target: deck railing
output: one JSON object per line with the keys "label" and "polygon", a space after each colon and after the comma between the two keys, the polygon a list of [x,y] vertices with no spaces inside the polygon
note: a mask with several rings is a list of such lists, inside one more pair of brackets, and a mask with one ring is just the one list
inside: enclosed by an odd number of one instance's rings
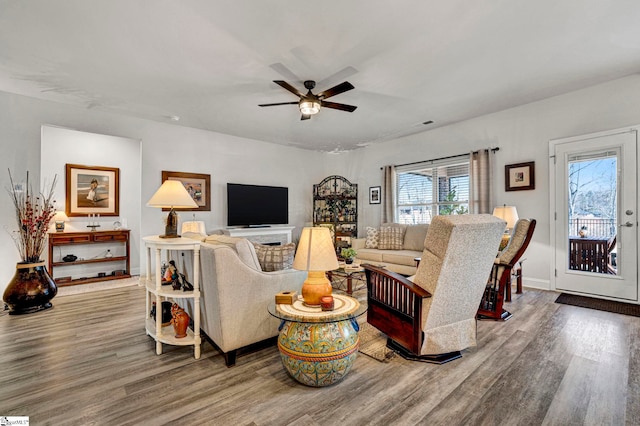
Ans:
{"label": "deck railing", "polygon": [[613,218],[577,218],[569,220],[569,236],[578,236],[583,225],[587,227],[588,236],[595,237],[609,238],[616,235],[616,220]]}

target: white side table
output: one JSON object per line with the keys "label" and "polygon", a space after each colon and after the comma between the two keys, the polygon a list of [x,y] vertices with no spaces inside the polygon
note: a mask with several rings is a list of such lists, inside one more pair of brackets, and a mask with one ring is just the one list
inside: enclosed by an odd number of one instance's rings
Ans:
{"label": "white side table", "polygon": [[[174,345],[194,345],[194,357],[199,360],[201,351],[200,322],[200,302],[199,273],[200,241],[187,238],[161,238],[157,236],[149,236],[143,238],[146,248],[147,261],[146,266],[146,277],[141,277],[141,282],[146,288],[146,316],[145,326],[147,334],[156,340],[156,351],[158,355],[162,354],[162,343]],[[171,286],[162,286],[161,267],[163,250],[167,252],[172,250],[179,251],[189,250],[193,251],[193,273],[192,277],[193,291],[174,290]],[[190,298],[194,300],[193,320],[194,328],[187,330],[187,336],[182,338],[175,338],[173,326],[162,327],[162,301],[168,299],[179,299],[181,298]],[[156,309],[156,319],[149,318],[152,298],[155,297]],[[151,271],[152,259],[152,252],[155,252],[153,275]]]}

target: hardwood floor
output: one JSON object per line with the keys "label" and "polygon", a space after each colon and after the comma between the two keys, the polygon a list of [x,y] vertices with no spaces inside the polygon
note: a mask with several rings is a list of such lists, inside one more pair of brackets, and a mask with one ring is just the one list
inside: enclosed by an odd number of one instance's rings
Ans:
{"label": "hardwood floor", "polygon": [[482,321],[478,323],[478,347],[463,351],[463,358],[441,366],[408,361],[398,357],[385,364],[360,354],[351,372],[342,382],[327,388],[308,388],[292,380],[282,368],[276,346],[239,356],[236,367],[226,368],[223,357],[207,343],[203,344],[202,359],[194,360],[192,347],[164,346],[164,354],[155,356],[155,343],[144,332],[144,291],[137,286],[106,291],[54,298],[54,309],[26,316],[0,315],[0,363],[2,370],[0,390],[0,416],[29,416],[32,425],[149,425],[173,423],[183,425],[459,425],[640,425],[640,318],[624,316],[553,303],[557,294],[526,289],[505,306],[515,315],[507,322]]}

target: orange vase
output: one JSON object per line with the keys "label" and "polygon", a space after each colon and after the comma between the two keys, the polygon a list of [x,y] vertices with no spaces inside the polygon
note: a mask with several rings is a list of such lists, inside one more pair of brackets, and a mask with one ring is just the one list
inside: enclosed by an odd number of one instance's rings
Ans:
{"label": "orange vase", "polygon": [[176,338],[183,338],[187,336],[187,330],[190,322],[190,318],[188,314],[175,302],[172,306],[172,318],[171,322],[173,325]]}

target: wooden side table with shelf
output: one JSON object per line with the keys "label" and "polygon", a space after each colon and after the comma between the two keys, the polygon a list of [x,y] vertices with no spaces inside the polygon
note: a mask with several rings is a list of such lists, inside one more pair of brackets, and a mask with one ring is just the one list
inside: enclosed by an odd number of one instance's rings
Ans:
{"label": "wooden side table with shelf", "polygon": [[[156,341],[156,355],[162,355],[162,343],[181,346],[194,345],[194,357],[199,360],[201,352],[200,321],[200,296],[199,275],[200,241],[187,238],[161,238],[157,236],[149,236],[143,238],[146,248],[147,261],[146,266],[146,276],[140,279],[146,290],[146,298],[145,325],[146,333]],[[170,251],[188,251],[193,251],[193,265],[192,284],[194,289],[191,291],[175,290],[169,285],[162,286],[161,266],[164,252],[165,260],[169,260]],[[162,301],[169,299],[187,299],[192,298],[194,302],[193,317],[193,329],[188,329],[186,337],[176,338],[172,325],[162,327]],[[156,304],[156,315],[155,319],[148,316],[154,300]]]}
{"label": "wooden side table with shelf", "polygon": [[[107,230],[105,231],[61,232],[49,233],[48,250],[48,270],[58,285],[62,286],[97,282],[131,277],[130,272],[130,230]],[[105,245],[109,243],[123,246],[118,250],[124,254],[113,256],[104,256],[86,259],[79,259],[68,262],[63,261],[62,256],[54,257],[54,247],[67,248],[96,245],[97,244]],[[108,269],[113,269],[110,273],[104,272],[104,276],[92,276],[73,279],[69,277],[65,279],[55,278],[54,269],[59,271],[64,267],[75,265],[88,265],[101,263],[110,264]],[[125,266],[116,268],[117,264]]]}

